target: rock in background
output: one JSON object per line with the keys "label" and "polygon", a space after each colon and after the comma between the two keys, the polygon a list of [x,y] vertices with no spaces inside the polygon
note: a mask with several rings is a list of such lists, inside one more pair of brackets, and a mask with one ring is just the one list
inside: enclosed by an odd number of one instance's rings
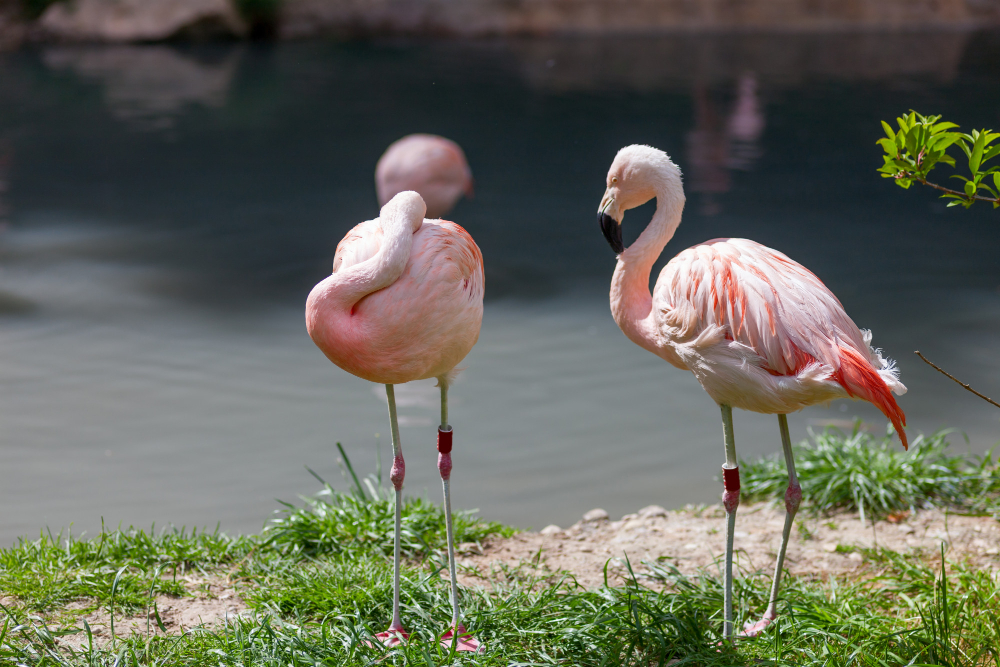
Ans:
{"label": "rock in background", "polygon": [[201,38],[240,37],[247,33],[247,28],[231,0],[74,0],[70,2],[54,2],[43,13],[38,23],[42,36],[68,41],[130,42],[158,41],[181,37]]}
{"label": "rock in background", "polygon": [[813,0],[283,0],[279,13],[279,35],[286,37],[302,37],[321,34],[368,35],[391,33],[406,34],[492,35],[680,31],[835,31],[856,29],[905,30],[936,28],[969,29],[994,25],[1000,20],[1000,3],[995,0],[836,0],[818,3]]}

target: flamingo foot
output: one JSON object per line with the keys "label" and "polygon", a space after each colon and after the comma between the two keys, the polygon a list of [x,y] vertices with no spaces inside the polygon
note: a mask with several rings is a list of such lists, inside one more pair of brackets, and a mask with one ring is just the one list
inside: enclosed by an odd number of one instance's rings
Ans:
{"label": "flamingo foot", "polygon": [[[409,638],[409,633],[400,625],[392,625],[385,631],[375,634],[375,639],[384,646],[388,648],[393,648],[407,642]],[[369,646],[375,646],[370,642],[364,642]]]}
{"label": "flamingo foot", "polygon": [[454,649],[458,652],[467,652],[480,653],[485,650],[485,646],[466,631],[464,625],[460,624],[453,628],[448,630],[442,636],[440,642],[445,649],[451,649],[456,634],[458,635],[457,642]]}
{"label": "flamingo foot", "polygon": [[755,623],[747,622],[744,627],[741,636],[751,638],[756,637],[776,619],[776,614],[775,614],[769,612],[764,614],[761,620]]}

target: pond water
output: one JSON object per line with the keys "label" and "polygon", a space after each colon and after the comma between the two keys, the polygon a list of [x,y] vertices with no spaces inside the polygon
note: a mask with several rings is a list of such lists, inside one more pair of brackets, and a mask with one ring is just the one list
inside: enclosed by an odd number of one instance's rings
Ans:
{"label": "pond water", "polygon": [[[278,503],[318,490],[305,465],[342,489],[335,444],[341,441],[361,474],[374,470],[377,442],[388,458],[385,392],[330,365],[306,336],[302,311],[309,288],[328,274],[336,243],[352,225],[376,215],[374,164],[388,143],[410,132],[442,133],[463,145],[476,178],[476,194],[449,215],[477,238],[487,266],[487,307],[481,337],[452,393],[455,505],[522,527],[570,523],[594,506],[618,515],[652,504],[716,503],[723,452],[718,409],[691,377],[627,342],[610,317],[606,292],[615,261],[594,220],[606,171],[618,147],[641,141],[667,150],[686,172],[688,202],[684,222],[662,261],[688,245],[714,237],[743,235],[783,251],[815,271],[902,369],[911,434],[955,426],[957,446],[983,452],[1000,439],[1000,412],[927,367],[912,352],[920,351],[986,394],[1000,395],[1000,215],[986,207],[949,209],[929,191],[903,191],[878,177],[880,122],[909,109],[942,114],[966,127],[1000,127],[1000,37],[995,34],[948,33],[904,35],[647,37],[458,42],[293,43],[276,45],[49,47],[0,56],[0,505],[0,543],[67,527],[92,534],[104,524],[216,526],[231,532],[258,531]],[[428,381],[398,388],[408,493],[440,497],[433,442],[437,392]],[[857,417],[881,433],[886,419],[866,404],[839,401],[790,416],[793,437]],[[737,412],[737,452],[748,458],[780,449],[775,417]],[[648,206],[626,217],[626,243],[634,239],[652,211]]]}

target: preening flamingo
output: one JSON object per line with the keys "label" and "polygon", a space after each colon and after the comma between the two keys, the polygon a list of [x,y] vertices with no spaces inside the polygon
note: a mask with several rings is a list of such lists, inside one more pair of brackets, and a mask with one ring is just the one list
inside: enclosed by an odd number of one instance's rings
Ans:
{"label": "preening flamingo", "polygon": [[[721,406],[725,451],[723,503],[727,514],[724,621],[724,637],[732,637],[732,565],[735,518],[740,495],[731,408],[777,415],[789,480],[785,497],[786,515],[768,607],[760,622],[745,625],[744,635],[755,636],[775,619],[779,583],[793,519],[801,500],[785,414],[839,397],[870,401],[888,417],[906,448],[905,417],[891,393],[906,393],[893,362],[871,347],[871,332],[859,330],[837,299],[813,273],[780,252],[746,239],[716,239],[685,249],[662,269],[652,294],[648,289],[651,267],[679,225],[685,201],[680,170],[664,152],[648,146],[634,145],[619,150],[607,175],[607,188],[597,213],[603,233],[618,257],[609,294],[614,319],[629,339],[678,368],[690,370],[708,394]],[[656,212],[638,239],[626,250],[623,245],[621,227],[624,212],[657,198]]]}
{"label": "preening flamingo", "polygon": [[471,197],[473,193],[473,183],[472,174],[463,151],[455,142],[439,136],[427,134],[413,134],[402,138],[391,144],[379,160],[376,167],[376,190],[380,206],[384,205],[400,192],[411,190],[421,195],[426,203],[428,217],[437,218],[447,214],[463,194]]}
{"label": "preening flamingo", "polygon": [[378,218],[356,225],[337,246],[332,275],[313,287],[306,303],[306,322],[310,337],[333,363],[356,376],[386,385],[394,457],[389,479],[395,487],[395,524],[393,617],[388,630],[376,636],[390,647],[409,638],[400,620],[400,539],[402,492],[405,470],[397,420],[394,385],[420,379],[437,378],[441,399],[441,422],[438,432],[438,467],[443,485],[453,609],[452,624],[441,640],[448,647],[454,642],[459,651],[478,651],[481,645],[462,626],[458,598],[450,492],[452,429],[448,422],[447,392],[458,365],[477,342],[483,314],[484,276],[481,251],[468,233],[454,222],[424,219],[427,206],[415,191],[396,194],[382,209]]}

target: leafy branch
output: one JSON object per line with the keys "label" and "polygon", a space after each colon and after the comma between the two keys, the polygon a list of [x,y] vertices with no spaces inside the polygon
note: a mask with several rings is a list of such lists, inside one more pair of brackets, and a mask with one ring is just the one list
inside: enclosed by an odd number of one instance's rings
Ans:
{"label": "leafy branch", "polygon": [[[954,123],[940,121],[941,116],[923,116],[911,110],[909,114],[896,119],[899,129],[895,132],[889,123],[881,121],[887,137],[877,140],[885,152],[883,165],[879,170],[884,178],[892,178],[898,186],[908,189],[914,181],[943,192],[942,198],[952,199],[948,206],[961,206],[968,208],[978,201],[991,202],[994,208],[1000,208],[1000,164],[985,168],[986,162],[1000,155],[1000,144],[993,144],[1000,134],[989,130],[972,130],[969,134],[951,131],[959,127]],[[956,161],[947,151],[953,146],[960,147],[968,159],[969,177],[958,174],[949,177],[965,182],[960,191],[927,181],[928,174],[941,162],[955,168]]]}

